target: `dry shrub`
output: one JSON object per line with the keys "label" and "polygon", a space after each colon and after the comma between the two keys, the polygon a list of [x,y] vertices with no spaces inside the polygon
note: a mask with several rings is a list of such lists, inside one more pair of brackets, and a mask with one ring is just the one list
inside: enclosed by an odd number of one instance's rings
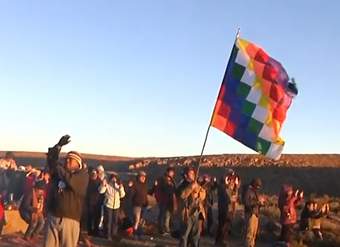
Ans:
{"label": "dry shrub", "polygon": [[264,207],[261,211],[262,215],[263,215],[273,220],[279,220],[280,216],[280,211],[277,207],[273,206],[268,206]]}

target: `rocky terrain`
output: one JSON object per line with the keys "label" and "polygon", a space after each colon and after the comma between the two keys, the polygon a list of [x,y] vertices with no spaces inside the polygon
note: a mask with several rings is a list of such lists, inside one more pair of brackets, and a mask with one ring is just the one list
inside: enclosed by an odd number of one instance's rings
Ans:
{"label": "rocky terrain", "polygon": [[[304,190],[307,198],[317,198],[323,202],[328,202],[331,206],[331,215],[323,221],[323,226],[326,240],[319,242],[308,242],[308,238],[304,243],[298,241],[293,245],[303,247],[309,246],[314,247],[323,246],[335,247],[340,246],[340,240],[338,236],[340,232],[340,154],[286,154],[278,161],[272,161],[258,155],[236,154],[225,154],[223,155],[212,155],[204,156],[201,163],[200,174],[207,174],[219,178],[231,168],[239,174],[243,183],[248,183],[253,177],[260,177],[263,181],[263,192],[268,196],[270,203],[262,210],[262,228],[257,246],[271,246],[277,237],[279,231],[278,216],[278,210],[275,204],[280,187],[284,183],[291,183],[294,187]],[[106,156],[83,154],[88,166],[96,166],[101,163],[107,171],[118,171],[124,179],[131,177],[139,170],[145,170],[149,176],[148,180],[150,184],[165,171],[167,166],[174,166],[177,173],[177,182],[180,178],[180,172],[184,166],[197,166],[199,156],[179,157],[154,157],[140,158],[113,156]],[[177,246],[178,242],[175,238],[158,236],[154,231],[150,230],[147,237],[139,240],[126,238],[116,240],[113,244],[101,239],[87,237],[85,233],[82,235],[79,247],[90,246]],[[30,164],[36,167],[44,167],[46,154],[42,153],[14,152],[18,165],[26,165]],[[41,238],[32,243],[25,242],[22,238],[22,233],[3,235],[0,241],[0,246],[41,246]],[[238,233],[243,229],[239,227],[230,241],[230,246],[241,246],[241,239]],[[150,212],[148,220],[150,228],[154,227],[157,207],[154,207]],[[201,246],[213,246],[213,239],[204,237]],[[0,152],[0,157],[4,157],[4,152]]]}

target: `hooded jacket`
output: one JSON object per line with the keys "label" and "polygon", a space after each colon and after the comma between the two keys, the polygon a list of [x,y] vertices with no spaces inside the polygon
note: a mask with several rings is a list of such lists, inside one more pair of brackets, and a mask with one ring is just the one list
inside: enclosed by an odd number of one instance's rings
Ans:
{"label": "hooded jacket", "polygon": [[[281,190],[278,202],[278,205],[281,213],[280,217],[280,221],[282,225],[295,224],[297,221],[297,216],[296,207],[300,200],[297,196],[293,194],[293,189],[292,187],[288,185],[284,185]],[[287,195],[291,192],[291,196]]]}

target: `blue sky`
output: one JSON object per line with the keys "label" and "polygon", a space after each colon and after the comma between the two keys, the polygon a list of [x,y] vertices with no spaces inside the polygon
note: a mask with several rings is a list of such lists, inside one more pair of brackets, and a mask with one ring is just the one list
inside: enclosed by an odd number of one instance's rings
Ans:
{"label": "blue sky", "polygon": [[[273,57],[283,64],[290,75],[296,78],[300,92],[289,111],[281,134],[286,141],[284,153],[339,153],[340,125],[340,80],[338,76],[340,69],[340,32],[339,1],[304,0],[296,1],[218,1],[188,0],[82,1],[29,1],[1,0],[0,5],[0,103],[1,107],[0,150],[15,150],[44,151],[66,132],[72,136],[72,142],[65,150],[74,149],[82,152],[132,156],[166,156],[199,154],[200,150],[234,39],[237,28],[241,27],[241,37],[260,45]],[[250,150],[218,130],[212,129],[206,147],[206,153],[254,153]]]}

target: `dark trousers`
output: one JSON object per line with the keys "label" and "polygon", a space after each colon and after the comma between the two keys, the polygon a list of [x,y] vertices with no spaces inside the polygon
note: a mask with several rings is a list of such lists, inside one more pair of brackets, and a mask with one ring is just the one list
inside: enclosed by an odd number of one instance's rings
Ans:
{"label": "dark trousers", "polygon": [[180,247],[188,247],[186,246],[198,247],[199,245],[200,236],[199,221],[199,214],[197,213],[192,214],[194,215],[189,216],[187,220],[185,229],[180,241]]}
{"label": "dark trousers", "polygon": [[207,229],[206,233],[209,234],[211,234],[211,228],[213,224],[213,212],[212,207],[208,206],[207,209]]}
{"label": "dark trousers", "polygon": [[3,228],[5,224],[5,220],[3,219],[1,219],[0,222],[0,236],[1,236]]}
{"label": "dark trousers", "polygon": [[227,212],[222,211],[221,213],[219,210],[218,217],[218,227],[216,235],[216,245],[224,245],[224,242],[227,238],[230,230],[230,225],[231,223],[230,218]]}
{"label": "dark trousers", "polygon": [[106,225],[107,233],[107,238],[111,240],[112,236],[117,235],[118,229],[119,211],[119,209],[112,209],[105,206],[104,209],[104,224]]}
{"label": "dark trousers", "polygon": [[25,237],[28,238],[34,237],[36,235],[40,233],[44,227],[45,221],[43,216],[42,215],[40,216],[35,218],[31,218],[27,229],[25,233]]}
{"label": "dark trousers", "polygon": [[30,224],[31,217],[31,213],[28,212],[23,210],[19,210],[19,213],[22,219],[28,224]]}
{"label": "dark trousers", "polygon": [[87,228],[88,234],[93,235],[98,235],[99,231],[99,227],[101,215],[101,206],[94,206],[90,207],[89,205],[87,213]]}
{"label": "dark trousers", "polygon": [[293,238],[294,230],[294,224],[283,224],[282,226],[280,240],[288,243],[291,243]]}
{"label": "dark trousers", "polygon": [[159,205],[159,209],[158,222],[159,232],[161,233],[168,232],[169,234],[170,230],[170,225],[171,213],[168,207],[168,205],[160,204]]}

